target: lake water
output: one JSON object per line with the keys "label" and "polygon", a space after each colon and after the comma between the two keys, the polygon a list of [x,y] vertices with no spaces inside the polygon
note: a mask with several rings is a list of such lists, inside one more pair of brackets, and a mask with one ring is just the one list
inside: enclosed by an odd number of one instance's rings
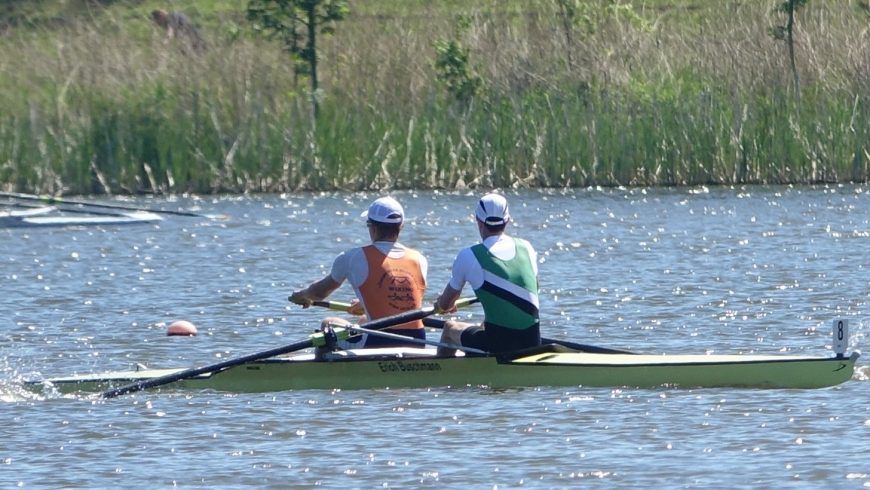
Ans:
{"label": "lake water", "polygon": [[[364,243],[368,236],[360,214],[377,194],[304,194],[132,202],[153,207],[226,215],[226,220],[169,216],[158,225],[55,229],[0,229],[0,418],[0,487],[218,487],[410,487],[533,488],[669,486],[687,488],[870,488],[870,367],[863,357],[852,380],[838,387],[816,390],[538,388],[493,390],[484,387],[417,390],[312,391],[247,394],[148,391],[109,400],[31,394],[22,388],[22,379],[128,368],[138,362],[153,366],[198,366],[302,340],[327,312],[288,304],[287,293],[325,274],[337,252]],[[531,241],[540,254],[542,333],[547,336],[610,347],[657,353],[782,353],[830,355],[832,320],[850,319],[850,351],[867,347],[870,288],[870,190],[861,186],[787,188],[525,191],[508,194],[515,223],[508,231]],[[430,261],[428,300],[434,299],[447,280],[455,252],[478,238],[471,216],[477,193],[399,192],[408,217],[402,241],[426,253]],[[165,337],[166,325],[181,318],[199,326],[197,338]],[[345,284],[332,299],[349,300],[353,292]],[[479,306],[463,313],[480,318]]]}

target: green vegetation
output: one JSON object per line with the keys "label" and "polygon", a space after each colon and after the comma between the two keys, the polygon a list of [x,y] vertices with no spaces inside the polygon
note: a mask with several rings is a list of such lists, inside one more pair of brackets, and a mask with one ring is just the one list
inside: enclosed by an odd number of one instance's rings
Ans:
{"label": "green vegetation", "polygon": [[459,103],[468,106],[478,94],[482,81],[480,77],[472,73],[469,61],[469,49],[462,45],[458,38],[470,29],[471,21],[469,17],[459,16],[456,22],[454,39],[436,41],[434,45],[436,54],[435,67],[437,79],[444,83],[447,89],[456,99]]}
{"label": "green vegetation", "polygon": [[776,39],[785,41],[788,47],[788,51],[793,80],[795,94],[799,99],[800,93],[799,75],[795,58],[794,42],[795,16],[796,12],[808,2],[808,0],[784,0],[776,9],[787,16],[787,20],[785,25],[776,25],[770,28],[771,35]]}
{"label": "green vegetation", "polygon": [[247,15],[254,29],[280,40],[293,58],[294,64],[294,81],[301,73],[310,79],[310,88],[314,120],[319,114],[319,99],[317,34],[334,34],[334,23],[343,19],[347,13],[347,1],[339,0],[249,0]]}
{"label": "green vegetation", "polygon": [[[349,9],[333,33],[317,36],[317,91],[298,81],[298,66],[287,54],[287,40],[260,37],[248,17],[248,0],[5,0],[0,17],[0,190],[49,193],[248,192],[334,189],[733,184],[867,181],[870,152],[870,73],[863,34],[870,16],[860,1],[726,0],[718,3],[677,0],[460,0],[347,1]],[[150,12],[158,8],[184,12],[205,39],[205,49],[196,48],[179,30],[174,37],[151,21]],[[312,94],[320,105],[316,126],[311,124]],[[785,43],[770,36],[783,31]]]}

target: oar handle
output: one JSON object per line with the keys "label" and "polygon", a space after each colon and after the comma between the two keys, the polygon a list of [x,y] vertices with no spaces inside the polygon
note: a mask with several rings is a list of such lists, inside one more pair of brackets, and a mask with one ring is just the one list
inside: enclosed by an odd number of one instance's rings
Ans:
{"label": "oar handle", "polygon": [[465,298],[462,298],[458,299],[455,303],[456,308],[461,308],[479,302],[479,299],[476,297],[469,297]]}
{"label": "oar handle", "polygon": [[352,306],[348,303],[336,301],[314,301],[311,305],[338,311],[349,312]]}

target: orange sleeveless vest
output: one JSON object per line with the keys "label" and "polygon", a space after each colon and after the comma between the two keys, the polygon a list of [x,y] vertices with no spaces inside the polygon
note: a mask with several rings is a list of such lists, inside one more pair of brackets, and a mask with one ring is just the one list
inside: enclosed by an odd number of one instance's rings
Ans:
{"label": "orange sleeveless vest", "polygon": [[[382,254],[373,244],[362,248],[368,264],[368,276],[359,288],[362,302],[368,316],[372,320],[421,308],[426,285],[420,268],[419,253],[408,248],[402,258],[394,259]],[[388,328],[389,330],[424,329],[422,319]]]}

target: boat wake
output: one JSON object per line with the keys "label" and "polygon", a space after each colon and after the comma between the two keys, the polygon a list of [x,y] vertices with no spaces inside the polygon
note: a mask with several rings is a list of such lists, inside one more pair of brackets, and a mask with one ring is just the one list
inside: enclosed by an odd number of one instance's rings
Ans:
{"label": "boat wake", "polygon": [[0,383],[0,403],[14,403],[38,400],[43,400],[47,398],[44,394],[35,393],[33,390],[26,389],[22,380],[15,381],[13,380],[2,380]]}
{"label": "boat wake", "polygon": [[94,398],[94,394],[70,393],[63,393],[51,384],[42,385],[38,391],[28,387],[27,384],[23,378],[0,380],[0,403],[15,403],[64,399],[79,399]]}
{"label": "boat wake", "polygon": [[855,373],[852,380],[859,381],[866,381],[870,380],[870,365],[866,366],[862,366],[855,369]]}

